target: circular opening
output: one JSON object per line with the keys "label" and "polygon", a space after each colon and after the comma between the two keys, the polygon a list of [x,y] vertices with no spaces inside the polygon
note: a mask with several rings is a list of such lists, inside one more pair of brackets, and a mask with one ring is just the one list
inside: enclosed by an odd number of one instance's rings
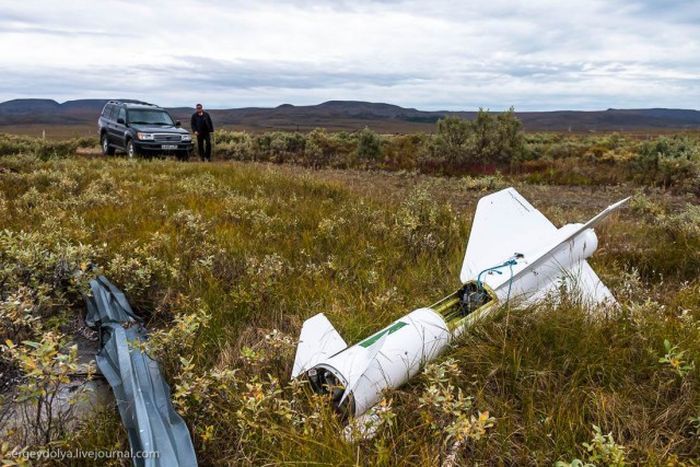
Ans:
{"label": "circular opening", "polygon": [[314,393],[322,395],[328,395],[331,403],[337,412],[345,419],[354,413],[354,400],[352,392],[343,400],[341,405],[341,400],[345,391],[345,386],[342,382],[331,370],[324,368],[313,368],[306,373]]}

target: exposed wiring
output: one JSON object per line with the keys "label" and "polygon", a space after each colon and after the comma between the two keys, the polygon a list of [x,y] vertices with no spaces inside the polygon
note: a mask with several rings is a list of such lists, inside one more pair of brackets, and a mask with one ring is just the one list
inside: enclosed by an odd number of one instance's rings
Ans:
{"label": "exposed wiring", "polygon": [[516,253],[512,258],[499,265],[488,268],[483,270],[478,274],[477,279],[477,286],[479,290],[483,290],[483,283],[481,279],[482,275],[489,272],[494,272],[500,275],[502,274],[501,268],[508,266],[510,273],[510,277],[508,281],[509,284],[506,303],[509,301],[512,287],[513,271],[513,266],[517,264],[516,258],[521,258],[524,256],[522,254]]}

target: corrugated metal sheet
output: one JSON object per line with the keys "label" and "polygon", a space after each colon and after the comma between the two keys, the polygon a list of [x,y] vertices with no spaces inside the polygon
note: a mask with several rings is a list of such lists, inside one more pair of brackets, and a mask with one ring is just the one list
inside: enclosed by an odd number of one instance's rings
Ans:
{"label": "corrugated metal sheet", "polygon": [[112,387],[123,424],[128,433],[132,453],[157,453],[147,458],[131,457],[135,466],[196,466],[197,462],[192,442],[185,422],[173,408],[170,398],[170,390],[161,373],[158,364],[142,351],[141,343],[146,337],[146,332],[139,317],[134,313],[122,292],[104,277],[100,276],[91,282],[92,297],[86,299],[88,311],[85,321],[88,325],[100,331],[101,348],[96,357],[97,366]]}

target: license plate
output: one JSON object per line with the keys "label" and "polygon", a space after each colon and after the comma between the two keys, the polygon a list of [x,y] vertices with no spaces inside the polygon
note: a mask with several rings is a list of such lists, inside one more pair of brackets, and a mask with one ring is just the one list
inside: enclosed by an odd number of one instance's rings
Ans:
{"label": "license plate", "polygon": [[178,148],[178,146],[176,145],[161,145],[161,148],[165,150],[174,150]]}

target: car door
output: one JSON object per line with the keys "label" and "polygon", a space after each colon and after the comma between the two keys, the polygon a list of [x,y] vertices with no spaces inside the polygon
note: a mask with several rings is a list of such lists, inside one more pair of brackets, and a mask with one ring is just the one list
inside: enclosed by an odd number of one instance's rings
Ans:
{"label": "car door", "polygon": [[111,104],[106,104],[102,111],[98,120],[98,130],[100,134],[104,132],[106,135],[108,143],[110,139],[109,130],[110,118],[111,108],[112,108]]}
{"label": "car door", "polygon": [[111,104],[107,104],[103,112],[102,117],[102,125],[106,134],[109,144],[114,144],[113,129],[113,123],[114,119],[113,117],[115,106]]}
{"label": "car door", "polygon": [[127,129],[126,122],[127,116],[125,107],[119,107],[117,114],[117,116],[114,121],[115,125],[115,143],[122,148],[125,148],[126,144],[125,138]]}
{"label": "car door", "polygon": [[116,122],[119,110],[119,106],[113,105],[108,116],[108,122],[107,129],[110,145],[116,146],[120,144],[118,138],[118,126]]}

